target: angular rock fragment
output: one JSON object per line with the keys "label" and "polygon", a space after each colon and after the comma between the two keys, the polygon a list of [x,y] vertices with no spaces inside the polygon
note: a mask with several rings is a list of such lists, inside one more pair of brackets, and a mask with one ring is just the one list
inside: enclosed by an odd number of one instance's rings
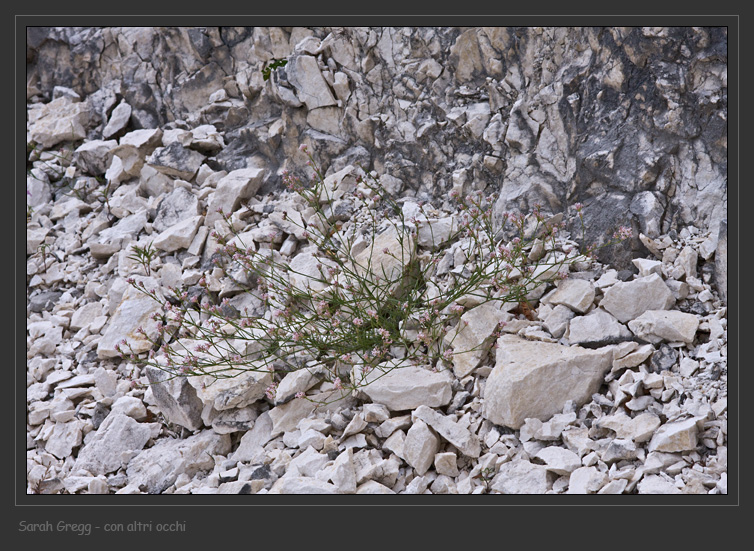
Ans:
{"label": "angular rock fragment", "polygon": [[168,373],[160,369],[148,365],[145,370],[154,397],[161,412],[169,422],[178,424],[190,430],[197,430],[203,426],[201,415],[204,404],[198,397],[194,388],[185,377],[173,377]]}
{"label": "angular rock fragment", "polygon": [[185,475],[190,478],[199,472],[211,470],[215,464],[212,455],[226,455],[230,449],[230,438],[227,434],[219,435],[211,431],[205,431],[184,439],[161,439],[152,447],[142,452],[130,461],[126,471],[128,478],[129,484],[137,487],[150,494],[159,494],[175,483],[176,479],[181,475]]}
{"label": "angular rock fragment", "polygon": [[612,354],[610,349],[589,350],[579,347],[567,347],[558,344],[528,341],[512,335],[504,335],[499,339],[495,367],[488,378],[484,391],[483,417],[494,423],[517,429],[521,427],[527,417],[545,420],[562,411],[566,401],[570,400],[579,405],[583,404],[599,389],[605,374],[611,368]]}
{"label": "angular rock fragment", "polygon": [[132,110],[131,106],[123,99],[120,104],[113,109],[110,119],[102,132],[104,138],[109,139],[115,136],[126,128],[129,122]]}
{"label": "angular rock fragment", "polygon": [[627,282],[619,282],[611,286],[605,293],[604,297],[599,305],[617,318],[620,322],[625,323],[638,317],[648,310],[667,310],[673,306],[675,301],[672,293],[659,275],[654,274]]}
{"label": "angular rock fragment", "polygon": [[375,367],[366,377],[365,381],[366,385],[359,390],[367,395],[373,402],[385,405],[392,411],[402,411],[415,409],[421,405],[425,405],[429,407],[441,407],[449,404],[452,398],[451,378],[446,372],[433,372],[427,369],[408,365],[394,368],[386,374],[382,374],[390,367],[381,367],[382,364]]}
{"label": "angular rock fragment", "polygon": [[607,475],[601,472],[595,466],[584,466],[575,470],[570,474],[569,483],[569,487],[566,494],[592,494],[597,492],[604,486],[607,481]]}
{"label": "angular rock fragment", "polygon": [[40,145],[47,150],[60,142],[68,141],[73,142],[86,138],[86,132],[92,119],[87,103],[73,101],[70,97],[63,96],[53,100],[40,108],[29,112],[29,134],[31,141]]}
{"label": "angular rock fragment", "polygon": [[703,426],[704,417],[693,417],[688,419],[664,424],[654,434],[647,448],[649,452],[657,451],[662,452],[678,452],[696,449],[699,431]]}
{"label": "angular rock fragment", "polygon": [[270,489],[268,494],[336,494],[340,493],[338,488],[333,484],[310,477],[298,476],[286,476],[277,480]]}
{"label": "angular rock fragment", "polygon": [[673,310],[649,310],[628,323],[629,328],[638,338],[656,345],[663,341],[692,343],[699,325],[699,319],[695,315]]}
{"label": "angular rock fragment", "polygon": [[454,372],[457,378],[461,379],[473,372],[487,355],[492,344],[491,340],[500,323],[510,320],[513,315],[501,309],[499,302],[487,302],[468,311],[463,314],[456,330],[449,331],[444,338],[445,347],[451,347],[454,351],[452,359]]}
{"label": "angular rock fragment", "polygon": [[185,219],[166,229],[154,238],[152,245],[156,248],[168,252],[173,252],[182,249],[186,249],[190,247],[196,234],[204,219],[202,215],[196,215]]}
{"label": "angular rock fragment", "polygon": [[565,279],[560,282],[556,291],[549,295],[544,302],[556,305],[563,305],[578,313],[583,314],[591,307],[595,297],[595,289],[593,284],[589,281],[578,279]]}
{"label": "angular rock fragment", "polygon": [[236,210],[240,204],[241,200],[253,197],[263,182],[265,170],[261,168],[253,167],[233,170],[218,181],[215,190],[209,195],[207,205],[207,213],[204,224],[212,228],[217,220],[222,220],[222,215],[217,211],[222,211],[227,215]]}
{"label": "angular rock fragment", "polygon": [[570,344],[592,347],[600,347],[632,339],[631,331],[610,314],[599,307],[585,316],[577,316],[570,320],[566,334]]}
{"label": "angular rock fragment", "polygon": [[528,461],[520,459],[515,459],[512,461],[501,465],[497,473],[490,484],[490,490],[503,494],[545,494],[552,486],[551,476],[545,466],[533,464]]}
{"label": "angular rock fragment", "polygon": [[97,430],[95,435],[80,451],[73,469],[84,469],[95,475],[107,474],[118,469],[130,459],[129,452],[140,452],[152,435],[152,425],[141,423],[124,414],[115,413],[109,415]]}
{"label": "angular rock fragment", "polygon": [[403,453],[406,460],[416,471],[419,476],[422,476],[430,467],[438,450],[440,441],[433,431],[422,420],[416,420],[406,434],[405,440],[403,444]]}
{"label": "angular rock fragment", "polygon": [[305,103],[309,110],[338,104],[321,73],[315,58],[309,55],[300,55],[293,58],[287,67],[288,76],[291,83],[296,89],[297,95],[300,100]]}
{"label": "angular rock fragment", "polygon": [[199,201],[195,194],[183,187],[176,187],[172,192],[168,194],[160,201],[154,221],[152,223],[153,229],[158,232],[162,232],[174,226],[187,218],[193,217],[199,214]]}
{"label": "angular rock fragment", "polygon": [[600,418],[597,422],[597,426],[606,428],[615,431],[617,438],[622,439],[629,439],[637,443],[647,442],[661,425],[660,417],[652,413],[646,412],[632,418],[624,413],[618,413]]}
{"label": "angular rock fragment", "polygon": [[189,181],[194,177],[206,157],[200,153],[186,148],[178,142],[174,142],[165,147],[158,147],[146,159],[147,164],[165,175]]}
{"label": "angular rock fragment", "polygon": [[[126,353],[132,351],[137,354],[148,351],[152,347],[152,343],[157,337],[158,333],[156,322],[151,319],[152,314],[160,311],[161,307],[157,301],[138,290],[129,286],[123,295],[122,299],[97,345],[97,356],[102,359],[118,357],[120,353],[116,347],[124,340],[131,346],[121,346],[122,351]],[[144,277],[143,281],[148,289],[156,287],[153,279]],[[146,338],[139,332],[139,328],[143,328],[147,336]]]}
{"label": "angular rock fragment", "polygon": [[206,405],[210,405],[218,411],[234,408],[242,408],[251,404],[264,397],[266,389],[272,381],[271,373],[265,369],[253,370],[243,370],[239,368],[229,368],[223,365],[207,366],[202,371],[206,374],[187,377],[189,384],[193,386],[199,399]]}
{"label": "angular rock fragment", "polygon": [[477,437],[467,429],[459,426],[453,416],[446,416],[425,405],[421,405],[412,412],[412,420],[420,419],[437,432],[442,437],[449,442],[465,455],[474,458],[479,457],[481,450],[481,446]]}
{"label": "angular rock fragment", "polygon": [[537,452],[534,457],[543,461],[547,469],[555,474],[564,475],[569,474],[578,468],[582,466],[580,457],[572,451],[556,446],[548,446]]}
{"label": "angular rock fragment", "polygon": [[92,140],[85,142],[74,151],[74,162],[79,169],[84,172],[96,176],[103,175],[112,162],[113,150],[119,143],[114,140]]}

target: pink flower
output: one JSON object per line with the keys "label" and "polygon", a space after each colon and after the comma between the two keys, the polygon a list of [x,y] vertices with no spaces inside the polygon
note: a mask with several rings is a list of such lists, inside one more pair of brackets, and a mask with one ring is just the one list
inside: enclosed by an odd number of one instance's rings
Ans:
{"label": "pink flower", "polygon": [[340,378],[338,377],[336,377],[333,381],[333,385],[334,385],[336,389],[342,390],[343,388],[343,386]]}
{"label": "pink flower", "polygon": [[353,319],[353,323],[357,326],[359,327],[363,325],[363,323],[364,323],[362,319],[357,317]]}
{"label": "pink flower", "polygon": [[302,391],[300,391],[295,394],[295,398],[300,399],[304,398],[305,397],[305,393]]}
{"label": "pink flower", "polygon": [[622,226],[613,234],[613,238],[621,240],[625,240],[632,237],[632,229],[626,226]]}

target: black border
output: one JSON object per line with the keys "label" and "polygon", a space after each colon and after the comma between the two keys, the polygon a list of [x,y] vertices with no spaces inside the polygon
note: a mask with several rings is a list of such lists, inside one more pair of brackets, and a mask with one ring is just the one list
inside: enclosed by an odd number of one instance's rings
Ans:
{"label": "black border", "polygon": [[[566,15],[535,15],[538,6],[486,6],[475,9],[466,2],[461,6],[447,6],[467,13],[421,15],[427,10],[401,6],[382,15],[368,15],[388,6],[333,6],[307,5],[303,15],[289,15],[284,5],[267,7],[266,15],[258,5],[246,6],[260,15],[236,16],[238,9],[218,5],[219,15],[168,15],[173,9],[160,10],[155,16],[118,15],[127,10],[123,5],[81,8],[64,4],[61,15],[33,15],[34,6],[16,8],[28,14],[14,15],[15,105],[16,155],[14,159],[15,197],[15,322],[14,483],[11,515],[3,515],[7,533],[22,536],[24,543],[46,541],[50,535],[59,543],[68,544],[69,534],[19,533],[18,521],[36,522],[49,521],[88,522],[102,525],[109,522],[186,520],[189,528],[186,534],[171,534],[173,541],[202,536],[221,544],[231,544],[228,535],[247,535],[249,544],[265,533],[277,532],[276,540],[288,547],[302,540],[326,544],[370,542],[377,533],[384,544],[400,536],[393,533],[391,522],[428,533],[459,531],[469,544],[482,543],[478,537],[490,531],[501,545],[514,543],[503,534],[520,526],[503,522],[472,522],[483,518],[507,519],[514,509],[528,516],[539,516],[541,512],[528,507],[558,507],[547,512],[564,519],[592,518],[604,505],[609,516],[621,517],[627,513],[644,514],[643,507],[666,506],[705,507],[704,518],[717,506],[740,506],[739,423],[740,415],[739,332],[739,151],[739,89],[740,15],[707,14],[709,7],[695,15],[642,15],[646,10],[630,15],[602,15],[608,8],[603,4],[591,9],[570,7]],[[25,26],[190,26],[228,23],[253,26],[365,25],[370,26],[728,26],[729,104],[729,189],[735,190],[729,208],[730,243],[729,286],[729,440],[728,496],[558,496],[197,496],[27,496],[25,478],[25,434],[21,430],[25,413],[25,355],[21,352],[26,336],[20,331],[25,315],[25,299],[17,287],[24,274],[22,210],[25,204],[22,189],[25,134],[24,120],[25,106]],[[344,519],[347,524],[361,518],[361,537],[354,540],[339,531]],[[298,529],[302,520],[315,517],[319,520],[312,532]],[[616,535],[632,533],[634,526],[620,521],[614,526]],[[426,508],[429,524],[414,516],[416,506]],[[520,9],[524,13],[511,15],[486,15],[496,11]],[[707,528],[725,538],[725,528],[713,525]],[[83,15],[107,10],[116,10],[114,15]],[[648,516],[664,516],[666,511],[647,510]],[[547,531],[538,530],[531,534],[537,542]],[[90,537],[69,542],[76,545],[95,540]],[[583,527],[589,531],[597,527],[585,520]],[[590,509],[566,509],[562,506],[586,506]],[[412,508],[408,509],[384,510],[383,506]],[[449,517],[452,526],[436,522]],[[351,15],[357,10],[367,10],[367,15]],[[563,541],[569,540],[567,531],[560,534]],[[615,4],[609,9],[629,10]],[[685,530],[694,531],[693,521]],[[726,12],[741,11],[739,6]],[[696,517],[702,512],[688,511]],[[431,6],[435,13],[441,6]],[[208,506],[221,508],[209,511]]]}

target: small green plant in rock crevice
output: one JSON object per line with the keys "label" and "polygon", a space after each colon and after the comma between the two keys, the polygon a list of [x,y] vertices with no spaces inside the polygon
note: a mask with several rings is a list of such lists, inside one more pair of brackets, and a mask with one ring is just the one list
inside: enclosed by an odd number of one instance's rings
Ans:
{"label": "small green plant in rock crevice", "polygon": [[276,70],[277,68],[285,66],[289,61],[286,59],[281,59],[273,58],[269,63],[265,63],[261,72],[262,72],[263,80],[266,81],[270,78],[272,71]]}
{"label": "small green plant in rock crevice", "polygon": [[146,276],[151,276],[151,264],[157,254],[157,250],[153,248],[151,242],[146,245],[147,246],[141,247],[136,245],[132,245],[132,251],[128,258],[141,265],[144,270]]}
{"label": "small green plant in rock crevice", "polygon": [[[478,306],[488,302],[520,303],[537,288],[567,275],[570,264],[588,259],[558,237],[562,224],[555,224],[537,209],[528,217],[510,212],[503,215],[503,225],[518,235],[506,243],[501,228],[493,223],[492,206],[497,197],[455,196],[460,213],[451,220],[434,219],[421,203],[408,217],[401,205],[381,188],[375,176],[360,170],[354,187],[343,191],[327,178],[308,152],[312,177],[306,184],[292,174],[284,174],[285,185],[303,200],[304,208],[314,213],[306,225],[301,217],[284,211],[283,219],[298,230],[310,247],[305,249],[309,263],[285,260],[274,247],[256,249],[253,242],[247,243],[229,215],[222,214],[229,231],[224,234],[212,233],[221,246],[217,267],[242,291],[251,295],[260,312],[237,311],[226,297],[218,303],[180,289],[172,289],[168,301],[142,281],[130,281],[136,288],[160,302],[163,310],[154,316],[159,336],[151,339],[142,328],[139,332],[153,344],[149,354],[137,355],[124,340],[119,349],[124,358],[167,371],[173,377],[211,376],[213,380],[236,377],[247,371],[273,372],[278,377],[303,368],[331,383],[332,392],[319,397],[297,393],[297,397],[325,403],[337,400],[400,367],[413,364],[436,370],[450,368],[454,355],[470,350],[454,350],[455,337],[465,324],[462,316],[468,305]],[[333,206],[336,199],[348,200],[369,219],[361,228],[340,222]],[[466,262],[443,281],[437,275],[439,261],[449,250],[462,251]],[[208,297],[216,294],[204,276],[199,283]],[[275,397],[275,382],[268,390],[268,397]]]}

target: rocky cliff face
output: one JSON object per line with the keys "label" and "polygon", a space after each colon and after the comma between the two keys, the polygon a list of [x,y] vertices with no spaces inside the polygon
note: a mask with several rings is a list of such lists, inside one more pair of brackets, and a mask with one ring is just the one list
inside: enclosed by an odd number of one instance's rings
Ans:
{"label": "rocky cliff face", "polygon": [[[224,136],[224,147],[213,151],[205,162],[216,171],[262,166],[270,169],[262,192],[280,189],[280,172],[300,162],[299,144],[307,143],[332,171],[357,162],[384,175],[389,191],[427,199],[445,196],[450,190],[500,192],[497,211],[528,210],[537,202],[547,211],[572,213],[573,203],[583,202],[588,241],[600,243],[622,224],[651,238],[688,226],[717,231],[727,212],[727,33],[725,28],[251,28],[247,27],[145,28],[37,28],[27,30],[28,100],[49,102],[56,85],[74,89],[96,114],[88,128],[88,139],[101,139],[115,108],[124,103],[131,109],[121,132],[142,128],[172,127],[187,129],[210,123]],[[638,236],[624,247],[603,249],[600,260],[631,269],[630,258],[647,252]],[[274,60],[286,60],[287,64],[264,72]]]}

